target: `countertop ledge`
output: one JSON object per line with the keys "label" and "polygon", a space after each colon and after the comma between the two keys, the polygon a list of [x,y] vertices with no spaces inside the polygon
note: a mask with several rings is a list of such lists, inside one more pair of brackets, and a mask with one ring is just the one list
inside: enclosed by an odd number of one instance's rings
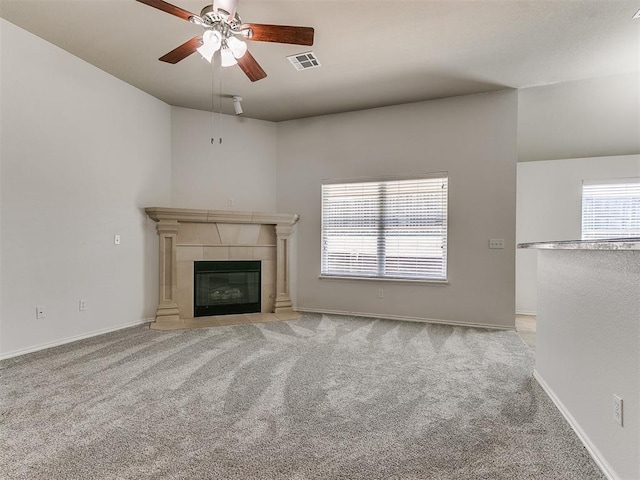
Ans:
{"label": "countertop ledge", "polygon": [[523,243],[517,244],[518,248],[529,249],[537,249],[576,250],[640,250],[640,237],[633,237],[629,238],[606,239],[596,240],[575,240],[559,241],[541,242]]}

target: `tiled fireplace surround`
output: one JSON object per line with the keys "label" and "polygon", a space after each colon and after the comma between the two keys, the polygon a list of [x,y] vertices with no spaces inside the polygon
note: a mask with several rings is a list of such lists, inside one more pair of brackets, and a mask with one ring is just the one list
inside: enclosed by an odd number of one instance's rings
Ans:
{"label": "tiled fireplace surround", "polygon": [[157,223],[156,228],[159,238],[159,301],[155,321],[151,323],[151,328],[165,330],[188,328],[200,321],[206,322],[207,317],[193,318],[194,262],[204,260],[261,260],[262,269],[261,290],[261,313],[285,314],[293,312],[289,286],[290,238],[293,227],[300,217],[295,214],[281,214],[155,207],[145,208],[147,215]]}

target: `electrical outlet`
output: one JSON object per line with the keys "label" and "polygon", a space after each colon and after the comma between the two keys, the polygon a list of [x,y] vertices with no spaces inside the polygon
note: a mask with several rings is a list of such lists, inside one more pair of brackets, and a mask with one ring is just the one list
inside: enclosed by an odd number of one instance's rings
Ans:
{"label": "electrical outlet", "polygon": [[232,198],[228,198],[228,207],[233,207],[234,205],[234,199]]}
{"label": "electrical outlet", "polygon": [[87,304],[86,300],[81,299],[80,301],[79,299],[79,311],[86,311],[87,309]]}
{"label": "electrical outlet", "polygon": [[613,398],[613,420],[621,426],[623,426],[623,399],[614,393]]}
{"label": "electrical outlet", "polygon": [[45,318],[45,311],[44,306],[37,306],[36,309],[36,319],[41,319]]}
{"label": "electrical outlet", "polygon": [[490,239],[489,242],[489,248],[492,249],[503,249],[504,247],[504,239]]}
{"label": "electrical outlet", "polygon": [[383,289],[379,289],[378,292],[378,298],[384,298],[384,293]]}
{"label": "electrical outlet", "polygon": [[115,235],[114,236],[114,244],[116,245],[120,245],[121,243],[121,236],[117,234]]}

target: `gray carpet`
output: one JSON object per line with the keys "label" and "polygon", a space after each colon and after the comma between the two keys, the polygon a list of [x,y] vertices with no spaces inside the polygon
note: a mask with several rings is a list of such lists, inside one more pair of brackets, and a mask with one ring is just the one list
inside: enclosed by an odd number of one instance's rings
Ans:
{"label": "gray carpet", "polygon": [[379,479],[566,479],[587,480],[604,478],[566,422],[532,377],[533,356],[515,333],[417,323],[308,314],[296,321],[170,332],[133,328],[0,362],[0,476],[4,479]]}

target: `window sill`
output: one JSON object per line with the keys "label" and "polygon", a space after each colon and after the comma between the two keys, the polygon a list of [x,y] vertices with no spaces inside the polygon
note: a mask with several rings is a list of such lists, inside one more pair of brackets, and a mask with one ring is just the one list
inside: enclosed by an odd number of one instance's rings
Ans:
{"label": "window sill", "polygon": [[396,278],[372,277],[339,276],[329,275],[319,275],[320,280],[354,281],[370,281],[374,282],[397,283],[423,284],[436,285],[449,285],[449,281],[447,280],[412,279]]}

